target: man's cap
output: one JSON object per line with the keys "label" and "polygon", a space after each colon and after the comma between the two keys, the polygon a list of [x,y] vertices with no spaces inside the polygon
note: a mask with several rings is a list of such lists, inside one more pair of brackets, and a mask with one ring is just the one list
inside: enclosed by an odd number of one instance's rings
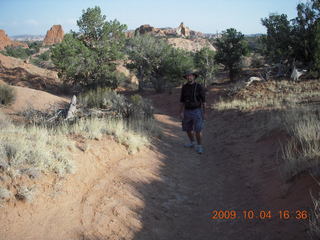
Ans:
{"label": "man's cap", "polygon": [[193,70],[189,70],[185,72],[183,76],[183,78],[185,78],[186,79],[188,75],[194,75],[196,79],[199,75],[198,72],[197,72]]}

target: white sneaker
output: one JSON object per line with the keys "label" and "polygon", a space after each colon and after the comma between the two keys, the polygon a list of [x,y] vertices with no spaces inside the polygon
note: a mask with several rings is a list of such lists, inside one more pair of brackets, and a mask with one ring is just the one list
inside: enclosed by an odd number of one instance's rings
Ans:
{"label": "white sneaker", "polygon": [[200,154],[202,154],[204,150],[203,151],[203,146],[201,145],[197,145],[196,148],[196,152]]}
{"label": "white sneaker", "polygon": [[195,142],[192,142],[184,144],[184,147],[187,148],[192,148],[196,145]]}

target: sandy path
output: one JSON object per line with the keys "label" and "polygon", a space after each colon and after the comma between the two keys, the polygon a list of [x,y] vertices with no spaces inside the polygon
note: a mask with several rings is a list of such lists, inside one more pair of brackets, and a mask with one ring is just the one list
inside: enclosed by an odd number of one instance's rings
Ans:
{"label": "sandy path", "polygon": [[[269,113],[262,113],[240,114],[236,112],[230,112],[222,113],[210,111],[204,134],[204,141],[205,151],[204,155],[199,155],[191,149],[184,149],[182,146],[187,137],[180,131],[180,122],[175,117],[161,116],[157,118],[167,134],[159,145],[159,150],[166,156],[162,160],[165,166],[162,170],[164,184],[161,187],[159,200],[146,200],[146,206],[143,213],[143,219],[144,229],[133,239],[195,239],[199,240],[220,239],[308,239],[307,233],[308,221],[294,219],[284,220],[279,218],[278,211],[287,209],[293,212],[297,210],[310,210],[311,205],[309,190],[314,184],[307,179],[303,179],[301,184],[295,184],[289,188],[284,182],[279,171],[278,155],[280,150],[279,141],[279,136],[268,135]],[[236,210],[238,218],[233,220],[210,220],[212,210]],[[240,214],[244,211],[254,210],[258,215],[260,210],[271,211],[272,215],[271,219],[262,220],[255,218],[251,220],[247,220]],[[161,215],[155,220],[149,218],[149,213],[158,208],[163,210]],[[173,116],[174,109],[168,110],[167,106],[160,106],[165,113]],[[169,226],[161,224],[164,220]]]}

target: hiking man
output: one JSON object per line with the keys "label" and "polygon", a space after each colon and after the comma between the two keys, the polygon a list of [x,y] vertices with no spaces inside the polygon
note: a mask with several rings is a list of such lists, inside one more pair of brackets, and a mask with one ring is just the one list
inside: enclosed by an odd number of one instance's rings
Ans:
{"label": "hiking man", "polygon": [[[197,153],[202,154],[203,152],[202,140],[202,136],[201,132],[203,128],[205,116],[205,93],[203,88],[201,84],[194,82],[198,75],[195,71],[187,71],[183,77],[187,80],[187,83],[183,85],[181,92],[180,101],[180,116],[182,120],[182,130],[187,132],[190,143],[185,144],[184,147],[191,148],[195,147]],[[197,146],[195,140],[195,136],[197,141]]]}

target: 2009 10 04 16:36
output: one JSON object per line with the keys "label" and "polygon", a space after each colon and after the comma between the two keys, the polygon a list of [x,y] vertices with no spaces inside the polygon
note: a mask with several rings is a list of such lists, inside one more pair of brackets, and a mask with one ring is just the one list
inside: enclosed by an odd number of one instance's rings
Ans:
{"label": "2009 10 04 16:36", "polygon": [[214,210],[210,212],[212,213],[210,218],[214,220],[230,220],[243,219],[247,220],[260,219],[260,220],[269,219],[276,217],[280,219],[287,220],[291,219],[302,220],[306,220],[310,217],[307,210],[296,210],[292,211],[288,210],[281,210],[274,212],[270,210],[244,210],[240,211],[232,210]]}

